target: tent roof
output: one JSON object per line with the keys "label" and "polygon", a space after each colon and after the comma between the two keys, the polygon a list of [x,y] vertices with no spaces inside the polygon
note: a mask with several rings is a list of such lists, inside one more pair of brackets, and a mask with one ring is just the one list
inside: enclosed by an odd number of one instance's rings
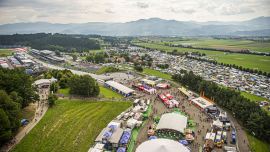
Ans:
{"label": "tent roof", "polygon": [[185,146],[178,142],[173,140],[167,139],[155,139],[153,140],[149,140],[145,142],[144,141],[141,145],[140,144],[136,150],[136,152],[191,152]]}
{"label": "tent roof", "polygon": [[213,105],[214,104],[209,101],[201,97],[197,97],[199,98],[192,99],[192,103],[193,102],[199,106],[203,109],[204,109]]}
{"label": "tent roof", "polygon": [[37,80],[33,83],[36,85],[40,85],[46,83],[46,84],[50,84],[51,83],[51,79],[41,79]]}
{"label": "tent roof", "polygon": [[187,121],[187,117],[184,116],[180,114],[176,113],[167,113],[162,115],[160,120],[156,128],[157,130],[160,129],[170,129],[178,131],[182,133],[184,133],[185,127],[186,129]]}
{"label": "tent roof", "polygon": [[107,81],[104,83],[124,93],[127,94],[134,92],[134,90],[127,87],[117,82],[113,81]]}

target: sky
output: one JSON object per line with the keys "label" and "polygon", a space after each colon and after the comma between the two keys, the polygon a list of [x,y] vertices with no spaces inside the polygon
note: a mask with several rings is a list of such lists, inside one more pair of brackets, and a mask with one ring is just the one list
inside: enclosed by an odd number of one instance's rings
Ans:
{"label": "sky", "polygon": [[171,20],[171,19],[181,21],[197,21],[201,22],[210,21],[241,21],[250,19],[261,16],[270,16],[270,0],[0,0],[0,24],[24,22],[35,22],[66,23],[106,22],[127,22],[142,19],[154,18],[154,17]]}

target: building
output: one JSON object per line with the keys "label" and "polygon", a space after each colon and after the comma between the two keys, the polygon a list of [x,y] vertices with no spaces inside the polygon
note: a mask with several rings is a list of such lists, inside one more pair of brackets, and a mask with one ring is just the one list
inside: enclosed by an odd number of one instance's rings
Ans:
{"label": "building", "polygon": [[206,99],[202,97],[199,97],[191,100],[193,104],[200,108],[202,110],[204,110],[208,108],[213,107],[214,103],[213,103]]}
{"label": "building", "polygon": [[158,124],[156,128],[157,132],[159,131],[166,130],[170,130],[168,131],[184,134],[185,130],[187,126],[187,124],[188,118],[178,113],[167,113],[162,115]]}
{"label": "building", "polygon": [[136,152],[190,152],[190,150],[182,144],[176,141],[168,139],[152,139],[154,140],[149,140],[144,142],[137,147]]}
{"label": "building", "polygon": [[115,149],[119,147],[119,143],[124,131],[122,128],[118,127],[112,128],[112,127],[108,125],[107,127],[102,130],[95,140],[95,143],[101,143],[105,145],[104,148],[110,150],[111,150]]}
{"label": "building", "polygon": [[33,85],[36,86],[38,91],[40,101],[41,100],[47,100],[48,98],[49,93],[50,89],[50,85],[58,80],[54,78],[50,78],[52,79],[40,79],[35,81]]}
{"label": "building", "polygon": [[127,87],[117,82],[113,81],[106,81],[104,84],[104,86],[110,88],[114,91],[115,91],[121,94],[126,97],[131,96],[134,91],[134,90]]}

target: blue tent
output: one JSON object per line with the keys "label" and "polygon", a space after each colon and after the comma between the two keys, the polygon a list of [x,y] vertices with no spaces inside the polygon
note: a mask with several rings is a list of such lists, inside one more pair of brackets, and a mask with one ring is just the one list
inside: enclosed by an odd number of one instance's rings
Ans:
{"label": "blue tent", "polygon": [[112,136],[112,132],[107,131],[103,134],[103,138],[110,138]]}
{"label": "blue tent", "polygon": [[180,143],[184,145],[188,145],[189,144],[187,140],[179,140],[179,144]]}
{"label": "blue tent", "polygon": [[120,144],[127,144],[131,136],[131,132],[127,131],[124,131],[124,132],[120,140]]}
{"label": "blue tent", "polygon": [[117,150],[117,152],[126,152],[126,149],[123,147],[119,147]]}
{"label": "blue tent", "polygon": [[149,140],[157,139],[157,136],[151,136],[150,135]]}

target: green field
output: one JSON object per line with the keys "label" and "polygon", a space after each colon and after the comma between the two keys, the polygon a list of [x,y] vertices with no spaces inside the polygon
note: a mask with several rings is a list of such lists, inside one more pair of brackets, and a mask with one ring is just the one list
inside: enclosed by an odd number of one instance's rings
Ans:
{"label": "green field", "polygon": [[110,89],[106,88],[102,86],[99,86],[100,90],[100,93],[101,97],[108,98],[114,98],[118,99],[123,98],[123,96],[115,92]]}
{"label": "green field", "polygon": [[149,75],[159,77],[167,80],[171,80],[171,75],[164,73],[163,73],[159,71],[147,68],[145,68],[144,70],[143,68],[143,73]]}
{"label": "green field", "polygon": [[248,49],[253,51],[264,52],[270,52],[270,42],[255,41],[247,40],[243,40],[225,39],[212,39],[208,38],[210,39],[201,39],[178,41],[171,42],[171,44],[189,44],[195,47],[199,47],[214,48],[221,48],[237,50]]}
{"label": "green field", "polygon": [[132,104],[128,102],[91,102],[75,100],[58,100],[53,108],[50,108],[40,122],[35,127],[12,151],[17,152],[65,152],[67,151],[86,152],[94,142],[94,140],[103,128],[114,118],[123,111],[127,109]]}
{"label": "green field", "polygon": [[251,135],[247,133],[247,135],[249,142],[252,152],[269,152],[270,150],[270,145],[267,143],[257,139],[256,137],[252,136]]}
{"label": "green field", "polygon": [[0,57],[4,57],[12,55],[13,51],[9,49],[0,49]]}
{"label": "green field", "polygon": [[[193,39],[185,38],[187,39],[179,38],[151,38],[150,41],[156,43],[163,44],[168,43],[166,44],[190,45],[194,47],[216,48],[222,48],[235,50],[239,50],[248,49],[253,51],[264,52],[270,52],[270,42],[262,41],[243,40],[229,39],[223,39],[203,38],[191,38]],[[135,40],[133,41],[135,42],[139,42],[141,41]]]}
{"label": "green field", "polygon": [[141,46],[160,50],[164,50],[170,52],[176,49],[179,52],[196,52],[205,53],[207,56],[212,58],[216,60],[217,62],[229,64],[233,64],[247,68],[249,68],[261,70],[264,72],[270,72],[270,66],[269,68],[270,62],[270,57],[268,56],[251,55],[247,54],[233,53],[226,53],[218,51],[203,50],[199,50],[187,48],[178,48],[174,47],[166,46],[162,44],[150,43],[136,43],[136,44]]}
{"label": "green field", "polygon": [[244,67],[254,69],[260,70],[264,72],[270,72],[270,57],[268,56],[250,55],[244,54],[233,53],[229,54],[224,54],[220,55],[212,56],[216,61],[228,64],[233,64]]}
{"label": "green field", "polygon": [[241,92],[241,95],[250,100],[255,102],[258,101],[264,101],[268,99],[258,96],[245,92]]}
{"label": "green field", "polygon": [[115,72],[119,72],[119,69],[116,68],[111,66],[104,66],[100,68],[94,73],[101,75],[99,74],[110,73]]}

